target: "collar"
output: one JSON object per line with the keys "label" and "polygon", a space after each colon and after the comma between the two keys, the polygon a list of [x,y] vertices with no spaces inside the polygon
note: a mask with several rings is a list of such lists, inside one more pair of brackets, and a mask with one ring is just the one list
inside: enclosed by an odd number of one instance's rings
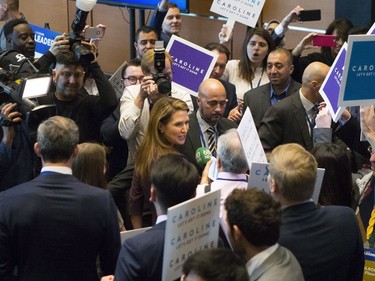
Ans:
{"label": "collar", "polygon": [[251,276],[257,268],[258,268],[263,264],[265,260],[275,252],[279,246],[279,244],[277,243],[272,246],[261,252],[252,257],[246,264],[246,266],[249,276]]}
{"label": "collar", "polygon": [[247,175],[245,174],[237,174],[229,172],[219,172],[216,180],[246,180],[247,182]]}
{"label": "collar", "polygon": [[272,84],[270,83],[271,88],[270,93],[270,98],[273,99],[271,98],[276,98],[278,100],[282,100],[280,99],[285,98],[291,83],[289,82],[285,89],[283,90],[281,94],[276,94]]}
{"label": "collar", "polygon": [[72,175],[72,169],[68,167],[62,166],[45,166],[41,169],[41,173],[46,172],[52,172],[62,174]]}
{"label": "collar", "polygon": [[300,88],[299,93],[302,104],[305,109],[306,112],[310,111],[315,105],[312,102],[305,98],[301,91],[301,90]]}
{"label": "collar", "polygon": [[[196,114],[198,122],[199,125],[202,131],[202,133],[204,133],[211,127],[206,121],[205,122],[201,116],[199,109],[198,109]],[[216,129],[214,130],[217,131],[217,124],[214,126],[212,126]]]}
{"label": "collar", "polygon": [[300,202],[292,204],[287,205],[283,205],[282,207],[282,211],[283,210],[289,207],[294,206],[300,205],[312,202],[314,202],[312,198],[309,199],[301,202]]}
{"label": "collar", "polygon": [[157,224],[167,220],[167,215],[165,214],[160,215],[158,216],[155,224]]}

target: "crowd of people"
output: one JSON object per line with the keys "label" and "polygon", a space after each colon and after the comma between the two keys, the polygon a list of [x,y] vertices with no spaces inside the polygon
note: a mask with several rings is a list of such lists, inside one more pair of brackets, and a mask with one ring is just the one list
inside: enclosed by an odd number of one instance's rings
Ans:
{"label": "crowd of people", "polygon": [[[221,190],[219,248],[199,251],[189,257],[182,267],[181,280],[189,281],[234,280],[308,280],[362,280],[364,269],[364,242],[374,243],[372,210],[374,205],[375,141],[375,106],[360,108],[360,119],[352,112],[358,112],[358,108],[346,108],[338,122],[333,121],[319,91],[338,52],[350,34],[365,33],[366,27],[355,27],[348,19],[334,19],[325,34],[335,36],[335,47],[322,47],[321,51],[302,56],[303,51],[310,48],[315,33],[309,33],[292,51],[284,48],[288,25],[297,20],[302,7],[296,6],[280,21],[273,21],[264,27],[247,28],[240,57],[232,60],[226,44],[232,39],[224,26],[219,35],[220,42],[208,42],[204,47],[218,56],[210,77],[201,83],[195,96],[173,85],[172,56],[163,50],[164,67],[161,71],[155,67],[155,43],[162,39],[166,45],[172,35],[179,35],[182,25],[182,19],[178,6],[165,0],[159,3],[149,24],[137,29],[134,46],[138,55],[123,67],[121,73],[124,90],[120,100],[97,61],[98,45],[84,41],[80,42],[93,56],[93,61],[82,63],[73,51],[65,33],[56,37],[49,50],[38,59],[34,59],[35,45],[34,33],[18,6],[18,0],[0,0],[0,17],[5,23],[0,32],[0,67],[7,70],[16,65],[20,79],[35,72],[51,75],[52,83],[47,95],[27,101],[32,108],[26,108],[3,90],[0,94],[0,280],[156,280],[162,280],[162,265],[168,208],[215,190]],[[236,129],[247,107],[251,112],[260,140],[269,160],[268,182],[270,194],[248,185],[250,168]],[[312,200],[318,167],[326,169],[317,203]],[[128,239],[121,245],[120,231],[152,226],[148,231]],[[203,147],[217,159],[204,165],[196,159],[196,151]],[[217,165],[218,175],[214,181],[208,177],[211,165]],[[360,141],[361,129],[368,141]],[[163,86],[156,80],[159,74],[163,79]]]}

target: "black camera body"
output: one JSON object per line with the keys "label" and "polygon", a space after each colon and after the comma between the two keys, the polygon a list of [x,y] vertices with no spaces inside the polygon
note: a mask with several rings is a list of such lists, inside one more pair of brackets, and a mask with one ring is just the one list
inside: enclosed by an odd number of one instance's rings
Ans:
{"label": "black camera body", "polygon": [[83,66],[89,65],[95,58],[94,54],[88,49],[80,43],[85,39],[81,34],[86,24],[86,20],[89,12],[81,10],[77,8],[75,18],[71,24],[72,32],[69,33],[68,38],[70,46],[70,50],[74,53],[76,60]]}
{"label": "black camera body", "polygon": [[153,79],[158,87],[158,92],[161,94],[166,95],[171,93],[171,83],[170,78],[163,73],[163,71],[165,68],[165,49],[163,48],[155,48],[154,51],[154,67],[157,71],[157,74],[153,75]]}

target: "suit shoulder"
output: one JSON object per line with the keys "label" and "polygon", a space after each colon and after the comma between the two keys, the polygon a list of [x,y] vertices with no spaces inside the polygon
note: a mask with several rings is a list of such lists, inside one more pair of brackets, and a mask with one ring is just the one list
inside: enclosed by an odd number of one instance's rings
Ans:
{"label": "suit shoulder", "polygon": [[238,124],[226,118],[222,117],[219,122],[219,124],[222,128],[226,130],[228,129],[237,128],[238,126]]}

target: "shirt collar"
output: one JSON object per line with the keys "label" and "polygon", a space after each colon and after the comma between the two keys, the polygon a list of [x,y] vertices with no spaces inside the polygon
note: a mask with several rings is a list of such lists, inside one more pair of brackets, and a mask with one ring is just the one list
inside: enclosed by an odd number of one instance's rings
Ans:
{"label": "shirt collar", "polygon": [[156,223],[157,224],[167,220],[167,215],[165,214],[161,214],[163,215],[159,215],[157,218]]}
{"label": "shirt collar", "polygon": [[[270,98],[272,99],[273,97],[276,98],[276,96],[284,95],[282,96],[285,97],[287,92],[288,92],[289,86],[290,88],[290,81],[287,86],[282,92],[280,95],[276,94],[272,84],[270,84],[271,88],[270,93]],[[279,98],[278,100],[280,100]]]}
{"label": "shirt collar", "polygon": [[72,169],[68,167],[62,166],[45,166],[41,169],[41,173],[46,172],[53,172],[63,174],[72,175]]}
{"label": "shirt collar", "polygon": [[276,251],[279,246],[279,244],[277,243],[272,246],[261,252],[252,257],[246,264],[246,266],[249,276],[251,276],[254,272],[260,265],[264,263],[264,261]]}
{"label": "shirt collar", "polygon": [[306,112],[310,111],[314,106],[314,104],[312,102],[305,98],[301,91],[301,90],[300,88],[299,93],[302,104],[305,109]]}
{"label": "shirt collar", "polygon": [[[203,133],[204,133],[211,127],[206,121],[205,122],[201,116],[199,109],[198,109],[196,114],[199,125]],[[216,125],[212,127],[216,128],[215,129],[215,131],[217,131],[216,127],[218,126]]]}
{"label": "shirt collar", "polygon": [[227,179],[234,180],[245,180],[243,179],[247,180],[247,175],[245,174],[237,174],[229,172],[219,172],[217,178]]}

